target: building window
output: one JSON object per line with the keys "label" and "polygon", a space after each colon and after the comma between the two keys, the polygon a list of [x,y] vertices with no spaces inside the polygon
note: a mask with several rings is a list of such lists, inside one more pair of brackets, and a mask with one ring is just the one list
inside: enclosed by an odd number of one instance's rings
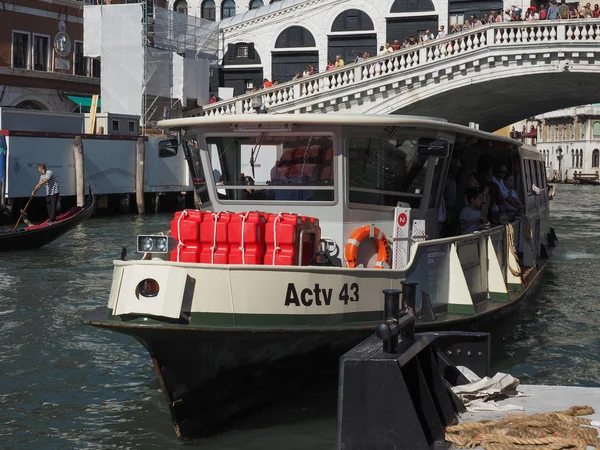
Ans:
{"label": "building window", "polygon": [[96,78],[100,78],[101,74],[101,62],[99,59],[93,58],[91,60],[91,76]]}
{"label": "building window", "polygon": [[87,76],[87,62],[84,56],[83,51],[83,43],[79,41],[75,41],[74,46],[73,59],[74,75]]}
{"label": "building window", "polygon": [[592,153],[592,167],[596,168],[599,167],[600,167],[600,150],[596,149],[594,149]]}
{"label": "building window", "polygon": [[222,10],[222,19],[232,17],[236,15],[236,5],[234,0],[226,0],[221,4]]}
{"label": "building window", "polygon": [[33,70],[45,71],[49,71],[49,43],[50,41],[49,36],[35,35],[34,33],[33,38]]}
{"label": "building window", "polygon": [[593,136],[596,137],[600,137],[600,122],[594,122],[593,127]]}
{"label": "building window", "polygon": [[361,31],[368,30],[374,30],[373,20],[364,12],[356,9],[350,9],[339,14],[334,21],[332,25],[331,32],[338,32]]}
{"label": "building window", "polygon": [[129,132],[134,133],[135,131],[135,122],[133,121],[129,121],[128,124]]}
{"label": "building window", "polygon": [[249,49],[249,45],[241,44],[243,45],[238,45],[236,46],[235,55],[236,58],[248,58]]}
{"label": "building window", "polygon": [[29,43],[29,33],[13,32],[12,39],[12,67],[14,68],[29,69],[30,52]]}
{"label": "building window", "polygon": [[245,80],[246,89],[247,91],[251,91],[254,87],[254,80]]}
{"label": "building window", "polygon": [[174,3],[173,8],[173,10],[178,13],[187,14],[188,12],[188,5],[186,0],[178,0]]}
{"label": "building window", "polygon": [[214,0],[206,0],[202,3],[201,12],[201,17],[204,19],[214,21],[216,20],[216,8]]}
{"label": "building window", "polygon": [[188,13],[188,5],[186,1],[184,0],[179,0],[175,2],[173,7],[174,11],[179,13],[186,14]]}
{"label": "building window", "polygon": [[114,132],[118,132],[119,130],[119,124],[118,120],[112,120],[112,131]]}
{"label": "building window", "polygon": [[263,0],[253,0],[250,2],[249,9],[251,10],[256,9],[260,7],[264,6],[264,4]]}

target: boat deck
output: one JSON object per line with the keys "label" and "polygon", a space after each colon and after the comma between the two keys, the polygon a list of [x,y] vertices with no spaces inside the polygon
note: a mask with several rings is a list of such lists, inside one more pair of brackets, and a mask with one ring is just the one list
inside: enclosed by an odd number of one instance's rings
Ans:
{"label": "boat deck", "polygon": [[[600,388],[557,386],[527,385],[519,385],[517,390],[528,396],[516,397],[497,401],[498,404],[509,404],[522,406],[525,411],[503,411],[467,412],[461,415],[460,423],[462,423],[486,420],[501,420],[509,415],[522,413],[529,414],[542,413],[556,411],[563,411],[573,406],[591,406],[595,411],[595,413],[584,417],[600,423]],[[460,447],[452,445],[450,449],[459,449]],[[479,445],[476,449],[482,449]]]}

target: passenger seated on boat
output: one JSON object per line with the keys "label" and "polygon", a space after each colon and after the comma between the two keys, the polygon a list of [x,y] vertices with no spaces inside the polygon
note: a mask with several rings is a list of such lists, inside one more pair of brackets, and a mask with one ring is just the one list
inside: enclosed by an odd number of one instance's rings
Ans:
{"label": "passenger seated on boat", "polygon": [[[484,191],[484,197],[482,211],[487,218],[492,223],[502,223],[501,216],[505,215],[504,199],[498,185],[492,182],[492,166],[493,160],[490,155],[482,155],[478,161],[476,177],[479,183],[479,187]],[[485,191],[487,187],[490,196],[485,196]]]}
{"label": "passenger seated on boat", "polygon": [[509,220],[514,220],[516,213],[524,213],[525,209],[524,205],[520,201],[517,193],[514,187],[514,177],[512,174],[508,174],[504,180],[504,184],[507,190],[508,197],[511,201],[506,203],[506,212]]}
{"label": "passenger seated on boat", "polygon": [[467,190],[466,197],[470,205],[462,209],[459,219],[460,227],[460,233],[463,235],[472,233],[478,229],[485,221],[485,216],[483,216],[481,211],[483,195],[480,189],[476,188],[470,188]]}
{"label": "passenger seated on boat", "polygon": [[[292,174],[293,161],[289,160],[281,160],[279,166],[282,171],[277,173],[277,178],[271,180],[270,184],[274,186],[296,185],[305,186],[310,185],[310,180],[301,173]],[[269,191],[268,198],[278,201],[307,201],[312,199],[312,190],[285,190],[273,189]]]}
{"label": "passenger seated on boat", "polygon": [[[495,168],[494,175],[492,178],[492,182],[498,185],[505,203],[505,209],[507,213],[511,210],[516,212],[522,206],[519,201],[518,203],[509,195],[509,191],[505,185],[505,179],[508,172],[506,166],[503,162],[498,162]],[[509,206],[511,207],[509,210]]]}

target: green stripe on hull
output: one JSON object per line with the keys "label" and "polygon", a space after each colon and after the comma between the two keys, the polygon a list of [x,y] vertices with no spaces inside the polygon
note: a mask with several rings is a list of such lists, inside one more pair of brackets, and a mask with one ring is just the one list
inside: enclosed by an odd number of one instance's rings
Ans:
{"label": "green stripe on hull", "polygon": [[524,288],[522,284],[512,283],[508,283],[507,286],[508,290],[511,291],[520,292],[524,290]]}
{"label": "green stripe on hull", "polygon": [[[238,314],[222,313],[192,312],[189,323],[181,323],[181,326],[189,327],[198,326],[221,327],[239,327],[243,328],[254,327],[279,327],[291,328],[299,326],[307,327],[314,326],[342,326],[360,324],[367,322],[379,322],[383,320],[383,311],[370,311],[368,312],[357,312],[341,314],[325,314],[321,315],[313,314]],[[164,325],[166,321],[148,317],[137,317],[126,321],[131,323]],[[114,316],[113,311],[109,309],[109,316],[108,320],[120,322],[125,321],[119,316]]]}
{"label": "green stripe on hull", "polygon": [[499,292],[489,292],[489,298],[491,301],[509,303],[510,299],[507,293]]}
{"label": "green stripe on hull", "polygon": [[449,304],[448,307],[448,311],[449,313],[465,315],[473,315],[476,313],[475,309],[473,305]]}

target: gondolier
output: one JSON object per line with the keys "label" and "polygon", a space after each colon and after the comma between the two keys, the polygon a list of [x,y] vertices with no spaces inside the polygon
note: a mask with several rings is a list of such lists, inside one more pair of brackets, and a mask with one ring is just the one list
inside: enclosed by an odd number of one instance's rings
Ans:
{"label": "gondolier", "polygon": [[54,222],[56,217],[56,210],[59,194],[59,188],[54,173],[50,170],[47,169],[44,163],[38,164],[38,169],[41,174],[40,179],[32,194],[33,196],[42,185],[46,185],[46,201],[48,212],[48,223],[50,224]]}

